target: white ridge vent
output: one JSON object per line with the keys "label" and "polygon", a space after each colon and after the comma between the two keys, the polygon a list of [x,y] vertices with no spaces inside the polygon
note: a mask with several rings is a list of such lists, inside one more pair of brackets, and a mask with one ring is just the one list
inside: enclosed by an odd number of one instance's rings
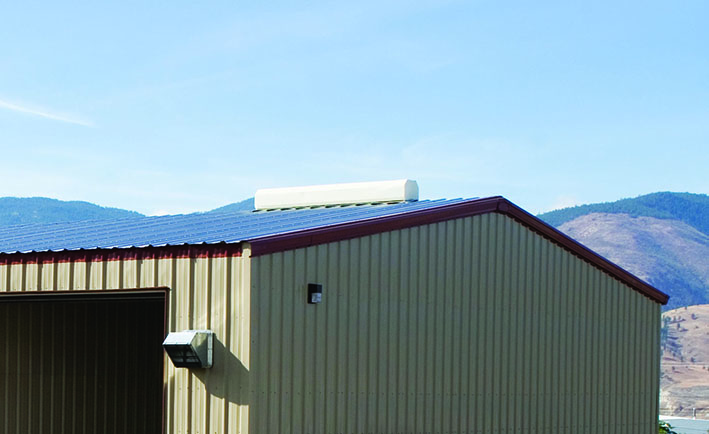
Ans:
{"label": "white ridge vent", "polygon": [[261,210],[337,205],[346,205],[368,203],[386,203],[418,200],[418,186],[416,181],[403,179],[390,181],[351,183],[268,189],[259,189],[255,194],[255,210]]}

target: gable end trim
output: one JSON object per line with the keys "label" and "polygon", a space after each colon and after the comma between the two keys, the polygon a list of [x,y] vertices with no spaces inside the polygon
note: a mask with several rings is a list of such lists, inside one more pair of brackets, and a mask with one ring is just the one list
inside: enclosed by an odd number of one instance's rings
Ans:
{"label": "gable end trim", "polygon": [[412,212],[386,216],[306,230],[257,238],[250,240],[252,257],[366,236],[391,231],[494,212],[508,216],[533,231],[634,289],[657,303],[667,304],[669,296],[598,254],[500,196],[496,196]]}

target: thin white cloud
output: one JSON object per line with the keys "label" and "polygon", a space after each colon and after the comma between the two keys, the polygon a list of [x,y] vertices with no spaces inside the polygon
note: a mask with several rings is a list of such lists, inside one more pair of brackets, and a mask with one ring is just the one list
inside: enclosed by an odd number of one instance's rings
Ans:
{"label": "thin white cloud", "polygon": [[20,105],[4,100],[0,99],[0,108],[2,108],[16,112],[37,116],[47,119],[88,127],[94,127],[93,123],[86,120],[75,117],[57,113],[53,113],[43,109],[32,108]]}

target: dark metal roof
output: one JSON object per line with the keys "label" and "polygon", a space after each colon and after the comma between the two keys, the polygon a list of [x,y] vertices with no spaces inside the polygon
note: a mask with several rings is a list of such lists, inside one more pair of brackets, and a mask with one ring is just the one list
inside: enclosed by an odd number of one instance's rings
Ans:
{"label": "dark metal roof", "polygon": [[101,249],[119,249],[137,247],[229,243],[234,243],[300,231],[414,212],[465,202],[462,198],[450,200],[430,200],[392,204],[375,204],[252,212],[233,212],[178,215],[110,220],[99,220],[11,226],[0,228],[0,252],[5,254],[38,252]]}
{"label": "dark metal roof", "polygon": [[251,256],[255,256],[389,231],[493,212],[508,216],[657,302],[666,304],[669,297],[662,292],[503,198],[492,197],[480,199],[461,199],[422,201],[393,204],[373,204],[255,212],[230,212],[94,221],[33,225],[11,226],[0,229],[0,257],[8,258],[29,253],[41,255],[45,252],[73,252],[85,250],[104,250],[191,245],[237,245],[241,242],[250,242]]}

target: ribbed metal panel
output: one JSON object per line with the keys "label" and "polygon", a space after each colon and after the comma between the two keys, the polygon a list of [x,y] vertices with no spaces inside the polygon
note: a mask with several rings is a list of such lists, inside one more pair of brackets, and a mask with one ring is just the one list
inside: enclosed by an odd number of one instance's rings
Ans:
{"label": "ribbed metal panel", "polygon": [[[208,370],[175,369],[165,358],[165,424],[167,433],[493,432],[654,433],[659,373],[659,305],[504,216],[488,214],[249,259],[248,247],[240,257],[221,254],[216,248],[209,254],[148,259],[121,258],[98,255],[66,262],[50,261],[0,265],[0,291],[98,290],[169,286],[168,331],[208,327],[216,332],[215,366]],[[47,406],[68,405],[45,381],[18,371],[3,379],[18,395],[0,397],[0,433],[51,432],[51,417],[30,417],[17,402],[39,407],[38,396],[50,396]],[[48,326],[31,311],[14,310],[0,317],[0,336],[19,336],[5,333]],[[319,305],[305,304],[307,283],[323,283],[325,300]],[[86,411],[62,407],[63,418],[94,424]],[[115,400],[113,405],[128,418],[140,418],[136,408]],[[10,363],[9,339],[0,343],[4,367]],[[58,324],[57,329],[81,338],[83,331]]]}
{"label": "ribbed metal panel", "polygon": [[[246,247],[240,256],[229,255],[214,248],[196,256],[176,253],[173,257],[149,259],[121,258],[116,253],[100,254],[68,262],[17,263],[0,266],[0,291],[14,291],[101,290],[169,287],[167,331],[201,328],[212,329],[215,333],[214,368],[201,370],[175,369],[170,361],[163,355],[164,371],[165,425],[167,433],[247,433],[248,428],[250,332],[249,251]],[[50,418],[29,417],[18,403],[23,399],[34,399],[38,396],[50,396],[44,401],[50,406],[62,405],[62,417],[77,421],[93,420],[83,407],[73,405],[62,395],[55,395],[46,381],[35,381],[36,375],[28,376],[22,371],[13,372],[10,377],[1,380],[11,381],[19,396],[0,396],[0,433],[119,432],[141,432],[127,426],[125,431],[87,430],[58,430],[62,425]],[[90,319],[86,318],[87,329],[73,328],[59,321],[51,326],[32,312],[17,311],[9,307],[5,310],[13,314],[0,315],[0,356],[8,366],[10,354],[3,346],[11,345],[7,339],[18,330],[31,330],[37,327],[57,328],[57,332],[65,336],[84,336],[95,332],[89,329]],[[141,419],[141,407],[115,399],[112,403],[130,425]],[[144,319],[133,315],[117,319],[117,329],[132,324],[139,325]],[[80,385],[69,371],[61,370],[55,374],[68,384]],[[65,313],[57,311],[56,315],[62,317]],[[98,375],[108,374],[100,370]]]}
{"label": "ribbed metal panel", "polygon": [[[252,258],[252,308],[251,433],[624,433],[648,433],[656,431],[659,364],[659,305],[509,218],[494,213]],[[307,283],[323,284],[323,304],[306,305]]]}
{"label": "ribbed metal panel", "polygon": [[418,212],[468,202],[475,200],[451,199],[447,200],[427,200],[387,204],[368,204],[345,206],[321,207],[263,212],[241,212],[203,213],[108,220],[73,221],[48,224],[33,224],[10,226],[0,226],[0,253],[60,252],[101,249],[123,249],[132,247],[193,245],[202,244],[236,243],[263,237],[350,222]]}

